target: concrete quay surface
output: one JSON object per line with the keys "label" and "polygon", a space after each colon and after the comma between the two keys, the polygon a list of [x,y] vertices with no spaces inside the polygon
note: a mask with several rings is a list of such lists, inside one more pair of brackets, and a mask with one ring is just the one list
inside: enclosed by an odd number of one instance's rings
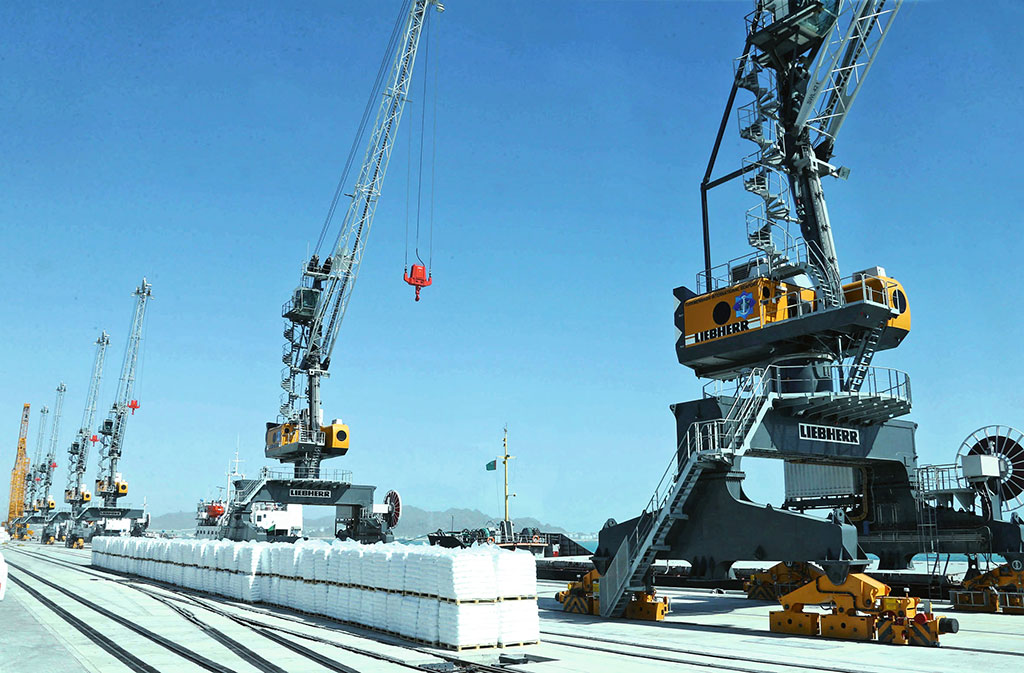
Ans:
{"label": "concrete quay surface", "polygon": [[214,671],[218,673],[354,671],[370,673],[397,671],[519,671],[524,673],[699,671],[760,671],[786,673],[982,671],[988,673],[1017,672],[1024,668],[1024,616],[953,613],[947,604],[934,603],[935,613],[959,619],[960,633],[943,635],[941,648],[928,648],[781,635],[768,631],[768,614],[775,604],[747,600],[742,594],[698,589],[666,589],[660,593],[671,598],[672,612],[663,623],[611,620],[563,613],[554,596],[565,583],[539,581],[542,643],[518,647],[450,651],[283,609],[246,605],[89,567],[89,552],[24,542],[0,546],[10,566],[11,582],[5,600],[0,603],[0,673],[161,671]]}

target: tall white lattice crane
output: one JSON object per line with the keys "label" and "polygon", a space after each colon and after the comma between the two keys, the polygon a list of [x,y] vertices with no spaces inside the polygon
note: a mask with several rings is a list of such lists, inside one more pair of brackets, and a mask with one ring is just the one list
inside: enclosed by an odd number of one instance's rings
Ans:
{"label": "tall white lattice crane", "polygon": [[95,342],[95,353],[85,407],[80,426],[68,450],[68,476],[64,498],[65,502],[71,505],[72,518],[77,519],[80,515],[85,503],[91,502],[92,494],[84,481],[88,466],[89,443],[98,439],[92,432],[105,358],[106,350],[110,343],[110,337],[104,330]]}
{"label": "tall white lattice crane", "polygon": [[54,471],[56,467],[56,454],[62,416],[64,398],[66,391],[66,385],[61,381],[56,389],[56,395],[48,450],[44,460],[37,469],[37,475],[40,480],[37,485],[38,496],[35,501],[35,509],[44,512],[49,512],[55,509],[56,505],[51,496],[51,489]]}
{"label": "tall white lattice crane", "polygon": [[36,443],[29,469],[25,476],[24,510],[27,515],[31,515],[35,511],[36,497],[41,480],[39,473],[43,455],[43,449],[48,423],[49,408],[44,405],[40,410]]}
{"label": "tall white lattice crane", "polygon": [[[314,254],[303,266],[300,284],[283,310],[286,342],[282,358],[285,365],[281,382],[284,393],[278,421],[267,426],[266,456],[294,464],[297,477],[318,477],[321,460],[346,454],[348,447],[348,428],[339,422],[324,426],[320,394],[321,378],[327,376],[332,353],[347,306],[352,294],[409,90],[421,36],[432,6],[443,12],[443,4],[437,0],[411,0],[396,26],[367,111],[371,110],[374,97],[380,97],[375,123],[369,133],[369,141],[337,239],[329,255],[321,262],[318,254]],[[324,233],[337,206],[344,181],[343,177],[329,211]],[[384,68],[390,60],[391,66],[386,75]]]}
{"label": "tall white lattice crane", "polygon": [[103,422],[98,433],[100,437],[100,469],[96,484],[96,494],[102,497],[104,508],[116,507],[117,500],[127,494],[128,484],[117,470],[122,453],[128,417],[140,406],[133,396],[147,304],[152,296],[151,286],[144,277],[141,284],[133,293],[136,301],[123,360],[117,394],[108,416]]}

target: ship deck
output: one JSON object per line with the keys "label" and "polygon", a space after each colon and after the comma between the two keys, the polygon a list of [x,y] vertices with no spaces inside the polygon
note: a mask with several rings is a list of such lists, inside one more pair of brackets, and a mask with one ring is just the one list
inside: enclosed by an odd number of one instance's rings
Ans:
{"label": "ship deck", "polygon": [[354,671],[371,673],[397,671],[519,671],[528,673],[698,671],[765,671],[781,673],[956,670],[1019,671],[1024,663],[1024,616],[954,613],[947,604],[935,602],[935,612],[959,619],[960,633],[944,635],[941,648],[926,648],[781,635],[768,631],[768,614],[776,604],[748,600],[740,592],[666,588],[661,593],[670,597],[672,612],[664,622],[652,623],[612,620],[563,613],[553,594],[565,587],[563,582],[539,581],[542,643],[524,646],[455,651],[440,649],[285,609],[248,605],[89,567],[89,550],[73,550],[27,542],[3,546],[11,577],[6,598],[0,604],[0,671],[6,673],[36,672],[213,671],[220,673]]}

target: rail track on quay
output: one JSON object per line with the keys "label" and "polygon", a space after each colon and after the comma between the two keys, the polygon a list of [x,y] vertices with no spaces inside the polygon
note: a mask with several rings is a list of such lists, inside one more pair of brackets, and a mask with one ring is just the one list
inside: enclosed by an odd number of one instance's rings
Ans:
{"label": "rail track on quay", "polygon": [[[131,589],[167,608],[234,655],[245,669],[271,673],[300,670],[280,665],[267,656],[211,623],[220,618],[301,657],[313,670],[363,671],[372,660],[374,671],[390,665],[399,670],[481,673],[535,670],[529,665],[561,661],[566,664],[582,652],[599,658],[607,670],[623,671],[636,670],[642,664],[673,670],[802,673],[859,673],[882,668],[839,666],[744,654],[734,649],[716,651],[562,631],[547,627],[544,617],[555,611],[542,610],[542,644],[510,654],[494,648],[458,652],[446,651],[287,609],[242,603],[149,579],[91,567],[89,554],[64,548],[35,549],[8,546],[12,583],[135,672],[172,671],[150,664],[129,646],[117,642],[94,621],[87,622],[54,599],[71,600],[94,613],[183,658],[198,668],[219,673],[239,673],[234,662],[216,661],[131,621],[46,577],[37,565],[31,571],[23,565],[27,558]],[[1024,651],[998,651],[942,645],[944,649],[1018,657],[1024,656]],[[762,629],[731,626],[722,629],[762,637],[775,635]],[[716,625],[673,621],[675,629],[716,629]],[[374,651],[338,638],[366,639],[388,651]],[[1004,635],[1024,643],[1024,634],[1008,633]],[[667,625],[637,624],[644,631]],[[498,662],[483,662],[468,657],[488,657]],[[331,648],[333,657],[313,648]]]}

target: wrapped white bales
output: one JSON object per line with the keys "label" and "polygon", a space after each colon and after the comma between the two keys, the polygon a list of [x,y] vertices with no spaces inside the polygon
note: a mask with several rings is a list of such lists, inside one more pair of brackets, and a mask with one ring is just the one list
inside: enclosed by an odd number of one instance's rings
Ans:
{"label": "wrapped white bales", "polygon": [[536,597],[536,573],[534,557],[526,551],[511,552],[487,545],[461,550],[395,543],[368,545],[346,542],[302,541],[296,544],[280,543],[97,537],[92,544],[93,565],[245,601],[279,605],[393,633],[406,637],[454,647],[501,645],[534,642],[540,639]]}

